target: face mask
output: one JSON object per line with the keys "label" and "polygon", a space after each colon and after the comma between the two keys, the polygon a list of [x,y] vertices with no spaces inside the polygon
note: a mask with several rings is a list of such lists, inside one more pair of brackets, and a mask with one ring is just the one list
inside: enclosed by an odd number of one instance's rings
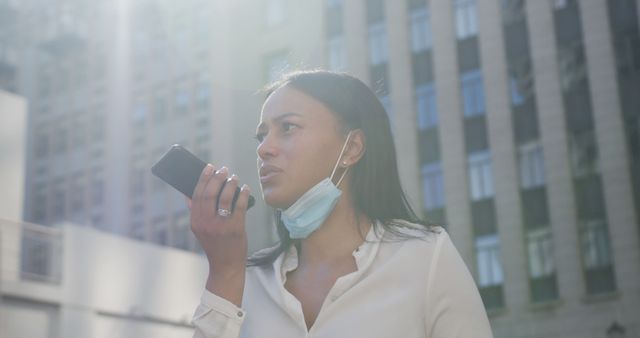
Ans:
{"label": "face mask", "polygon": [[[320,227],[332,211],[342,193],[333,182],[332,180],[341,158],[350,138],[351,133],[350,131],[332,172],[331,176],[324,179],[302,195],[295,203],[285,210],[281,210],[281,219],[283,223],[288,230],[289,234],[292,239],[299,239],[308,237],[311,233]],[[337,182],[338,187],[348,170],[348,167]]]}

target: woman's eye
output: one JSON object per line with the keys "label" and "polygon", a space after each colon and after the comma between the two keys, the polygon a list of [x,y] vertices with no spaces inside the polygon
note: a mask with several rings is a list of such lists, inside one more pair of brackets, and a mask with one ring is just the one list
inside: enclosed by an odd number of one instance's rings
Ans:
{"label": "woman's eye", "polygon": [[264,134],[262,133],[258,133],[260,134],[256,134],[254,137],[257,141],[261,143],[262,142],[264,138]]}
{"label": "woman's eye", "polygon": [[297,125],[288,122],[284,122],[282,125],[282,129],[286,132],[291,130],[292,129],[297,127]]}

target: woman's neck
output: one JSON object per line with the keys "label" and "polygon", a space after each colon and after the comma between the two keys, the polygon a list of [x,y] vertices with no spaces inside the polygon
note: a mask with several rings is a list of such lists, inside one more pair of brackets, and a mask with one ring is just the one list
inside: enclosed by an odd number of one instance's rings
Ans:
{"label": "woman's neck", "polygon": [[362,213],[358,213],[356,209],[352,205],[350,196],[343,193],[332,212],[321,226],[307,238],[300,240],[299,266],[310,267],[339,263],[345,259],[352,259],[352,252],[362,244],[371,226],[371,221],[367,216]]}

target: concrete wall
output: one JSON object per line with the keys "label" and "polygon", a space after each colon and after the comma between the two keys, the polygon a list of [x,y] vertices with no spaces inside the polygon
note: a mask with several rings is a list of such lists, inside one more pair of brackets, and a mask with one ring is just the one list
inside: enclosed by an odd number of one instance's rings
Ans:
{"label": "concrete wall", "polygon": [[0,218],[4,218],[14,220],[22,220],[24,175],[25,169],[25,142],[27,103],[24,98],[8,92],[0,90],[0,187],[2,187],[2,194],[0,194]]}
{"label": "concrete wall", "polygon": [[189,337],[193,334],[190,319],[199,301],[207,274],[207,265],[204,257],[182,251],[131,240],[101,232],[94,229],[67,224],[60,226],[61,256],[61,278],[59,283],[44,283],[25,280],[20,276],[19,247],[22,229],[34,226],[2,221],[0,225],[1,250],[0,257],[0,289],[2,296],[0,308],[0,337],[38,338],[43,337]]}

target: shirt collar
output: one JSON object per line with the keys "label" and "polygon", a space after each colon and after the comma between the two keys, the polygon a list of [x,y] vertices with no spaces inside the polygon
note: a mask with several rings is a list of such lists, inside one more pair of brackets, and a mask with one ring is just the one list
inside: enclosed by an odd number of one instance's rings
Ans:
{"label": "shirt collar", "polygon": [[[353,257],[355,258],[358,271],[361,271],[367,268],[372,262],[378,250],[380,243],[385,231],[380,222],[376,220],[376,224],[371,226],[362,244],[352,252]],[[295,270],[298,266],[298,252],[295,245],[291,245],[289,249],[279,256],[274,263],[275,272],[279,272],[280,282],[284,284],[286,280],[286,274],[291,271]]]}

